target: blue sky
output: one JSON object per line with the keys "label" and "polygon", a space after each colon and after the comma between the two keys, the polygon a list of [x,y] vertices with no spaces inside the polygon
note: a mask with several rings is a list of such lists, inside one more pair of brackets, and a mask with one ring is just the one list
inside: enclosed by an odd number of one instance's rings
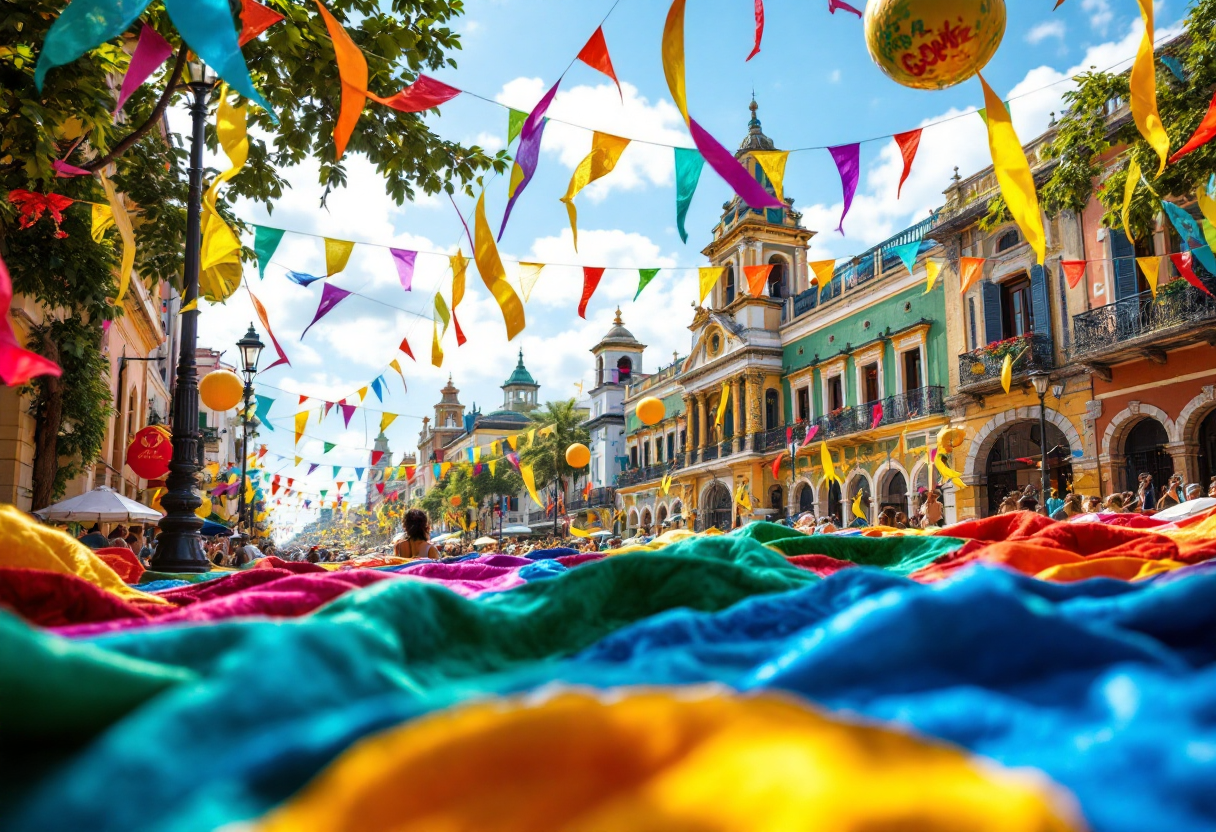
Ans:
{"label": "blue sky", "polygon": [[[582,278],[578,268],[546,268],[527,307],[528,328],[509,344],[498,309],[470,264],[468,295],[457,313],[469,342],[460,349],[449,331],[442,370],[429,365],[431,301],[436,286],[450,299],[451,276],[444,258],[420,255],[412,293],[403,293],[387,249],[358,245],[346,271],[330,280],[357,292],[298,340],[317,308],[321,284],[301,288],[284,278],[285,268],[324,274],[320,240],[288,234],[261,282],[252,267],[246,273],[293,365],[263,374],[260,392],[280,399],[272,414],[278,430],[262,434],[272,453],[332,464],[365,465],[379,413],[359,413],[346,430],[336,410],[293,450],[291,428],[298,393],[333,400],[364,386],[385,369],[406,334],[419,361],[402,360],[410,392],[390,369],[385,404],[368,395],[368,407],[402,414],[388,431],[393,451],[410,450],[450,371],[465,404],[495,410],[520,346],[546,400],[569,396],[592,374],[589,349],[608,328],[618,302],[627,325],[647,345],[646,369],[669,363],[673,351],[687,352],[696,278],[689,272],[663,271],[635,304],[636,272],[608,271],[583,321],[575,314]],[[762,52],[748,64],[754,30],[751,0],[688,0],[686,32],[689,106],[694,117],[732,150],[744,138],[753,88],[765,132],[783,149],[840,144],[907,130],[971,111],[983,99],[976,79],[939,93],[906,89],[889,80],[867,57],[860,20],[846,13],[828,14],[826,0],[766,0],[767,24]],[[549,123],[537,174],[516,207],[500,248],[512,280],[515,260],[627,267],[696,267],[730,191],[707,167],[688,218],[689,244],[682,244],[675,229],[671,149],[634,143],[613,173],[578,197],[580,247],[575,253],[562,197],[574,167],[590,148],[591,130]],[[900,166],[890,139],[862,145],[863,178],[842,238],[835,230],[841,207],[840,180],[826,150],[799,152],[790,157],[784,188],[812,231],[811,259],[848,256],[887,238],[939,206],[954,166],[966,177],[988,164],[985,136],[979,116],[969,115],[925,131],[916,165],[899,201],[894,198]],[[1070,0],[1054,13],[1052,0],[1019,0],[1010,5],[1008,33],[984,76],[1011,104],[1015,125],[1025,142],[1043,130],[1077,70],[1129,65],[1143,28],[1132,0]],[[440,80],[524,110],[531,108],[580,48],[612,4],[611,0],[466,0],[458,69],[436,73]],[[578,62],[568,70],[550,116],[579,125],[661,144],[691,145],[664,81],[658,45],[668,4],[659,0],[621,0],[603,27],[624,94],[623,104],[611,81]],[[347,160],[351,184],[320,209],[315,164],[286,172],[294,190],[276,206],[271,224],[314,234],[421,250],[454,251],[464,232],[446,195],[395,207],[370,164],[354,155]],[[506,142],[506,109],[462,95],[427,120],[444,137],[498,149]],[[223,306],[204,307],[199,344],[229,350],[253,317],[243,291]],[[498,177],[486,192],[490,224],[497,228],[505,203],[506,181]],[[1179,0],[1157,4],[1159,38],[1186,14]],[[266,221],[263,208],[238,204],[241,217]],[[303,487],[324,488],[320,469]],[[461,196],[458,206],[470,215],[474,200]],[[338,448],[323,456],[321,441],[337,442]]]}

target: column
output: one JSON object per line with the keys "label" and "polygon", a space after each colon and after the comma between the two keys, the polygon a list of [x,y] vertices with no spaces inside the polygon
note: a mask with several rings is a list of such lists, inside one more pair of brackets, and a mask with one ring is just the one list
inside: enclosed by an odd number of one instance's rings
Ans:
{"label": "column", "polygon": [[[1165,449],[1172,458],[1175,472],[1183,475],[1184,484],[1197,483],[1199,479],[1199,447],[1197,442],[1187,442],[1182,442],[1166,444]],[[1205,496],[1207,489],[1207,483],[1198,483],[1203,486]],[[1160,494],[1161,484],[1157,484],[1158,494]]]}
{"label": "column", "polygon": [[745,427],[745,416],[742,399],[742,395],[745,387],[743,376],[741,375],[731,380],[731,394],[733,398],[732,406],[733,412],[733,420],[736,438],[734,446],[739,453],[745,451],[748,437]]}
{"label": "column", "polygon": [[761,388],[762,374],[754,372],[750,372],[745,375],[746,391],[746,417],[747,433],[751,434],[763,432],[763,398]]}
{"label": "column", "polygon": [[[680,454],[684,454],[685,464],[688,464],[689,460],[687,455],[696,447],[695,440],[695,422],[694,409],[695,405],[693,396],[686,394],[683,396],[684,408],[685,440],[683,446],[679,450]],[[678,419],[676,427],[678,438],[679,430]]]}
{"label": "column", "polygon": [[707,441],[707,430],[708,426],[706,417],[707,395],[704,391],[695,394],[697,403],[697,450],[702,451],[706,447]]}

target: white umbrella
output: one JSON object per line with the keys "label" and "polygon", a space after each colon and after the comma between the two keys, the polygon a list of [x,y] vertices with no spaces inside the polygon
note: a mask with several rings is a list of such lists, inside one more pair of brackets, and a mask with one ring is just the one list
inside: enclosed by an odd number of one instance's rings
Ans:
{"label": "white umbrella", "polygon": [[1152,515],[1154,519],[1173,522],[1207,512],[1216,506],[1216,498],[1203,497],[1180,503],[1170,508],[1163,510]]}
{"label": "white umbrella", "polygon": [[109,487],[101,486],[89,492],[33,512],[37,516],[45,520],[60,522],[158,522],[162,516],[160,512],[121,495]]}
{"label": "white umbrella", "polygon": [[493,545],[499,542],[493,538],[489,537],[481,537],[474,541],[474,546],[480,546]]}
{"label": "white umbrella", "polygon": [[506,527],[501,530],[501,534],[512,535],[518,535],[531,534],[532,532],[530,527],[519,525],[512,525]]}
{"label": "white umbrella", "polygon": [[612,532],[604,530],[593,532],[588,536],[593,537],[612,537]]}

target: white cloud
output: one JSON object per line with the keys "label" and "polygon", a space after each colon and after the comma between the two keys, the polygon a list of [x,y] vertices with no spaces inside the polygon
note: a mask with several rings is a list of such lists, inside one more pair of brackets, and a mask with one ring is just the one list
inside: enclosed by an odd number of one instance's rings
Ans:
{"label": "white cloud", "polygon": [[1108,0],[1082,0],[1081,5],[1082,9],[1089,14],[1091,27],[1102,34],[1106,34],[1113,19],[1114,15]]}
{"label": "white cloud", "polygon": [[1055,38],[1063,42],[1066,34],[1066,25],[1063,20],[1048,20],[1034,26],[1026,33],[1025,40],[1032,45],[1038,44],[1049,38]]}
{"label": "white cloud", "polygon": [[483,131],[477,134],[472,143],[480,147],[489,153],[494,153],[505,147],[505,140],[503,136],[498,134]]}

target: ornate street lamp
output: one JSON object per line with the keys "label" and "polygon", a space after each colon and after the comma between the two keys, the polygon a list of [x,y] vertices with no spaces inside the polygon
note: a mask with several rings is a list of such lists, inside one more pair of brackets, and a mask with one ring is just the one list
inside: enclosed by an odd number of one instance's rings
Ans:
{"label": "ornate street lamp", "polygon": [[1041,458],[1041,485],[1040,504],[1045,515],[1049,513],[1047,509],[1047,500],[1049,496],[1049,475],[1047,455],[1048,449],[1046,432],[1045,399],[1051,381],[1049,372],[1037,371],[1030,374],[1030,380],[1039,399],[1040,407],[1040,436]]}
{"label": "ornate street lamp", "polygon": [[[161,521],[156,550],[149,562],[153,571],[206,573],[212,567],[203,550],[200,532],[203,521],[195,513],[202,503],[198,492],[197,474],[200,469],[197,450],[201,437],[198,422],[199,403],[195,354],[197,335],[197,308],[181,314],[180,351],[173,394],[172,441],[173,452],[166,481],[167,492],[161,501],[167,513]],[[189,93],[189,106],[192,122],[186,243],[184,258],[182,305],[188,305],[198,297],[200,264],[203,155],[208,100],[217,80],[216,75],[200,60],[195,58],[186,64],[188,80],[184,87]]]}
{"label": "ornate street lamp", "polygon": [[239,508],[238,515],[245,524],[247,532],[252,539],[254,535],[253,506],[246,503],[246,486],[249,452],[249,430],[252,425],[250,412],[253,394],[253,379],[256,375],[260,355],[264,347],[251,323],[248,331],[242,339],[237,342],[241,357],[244,382],[243,401],[244,405],[241,416],[242,432],[242,475],[239,498]]}

